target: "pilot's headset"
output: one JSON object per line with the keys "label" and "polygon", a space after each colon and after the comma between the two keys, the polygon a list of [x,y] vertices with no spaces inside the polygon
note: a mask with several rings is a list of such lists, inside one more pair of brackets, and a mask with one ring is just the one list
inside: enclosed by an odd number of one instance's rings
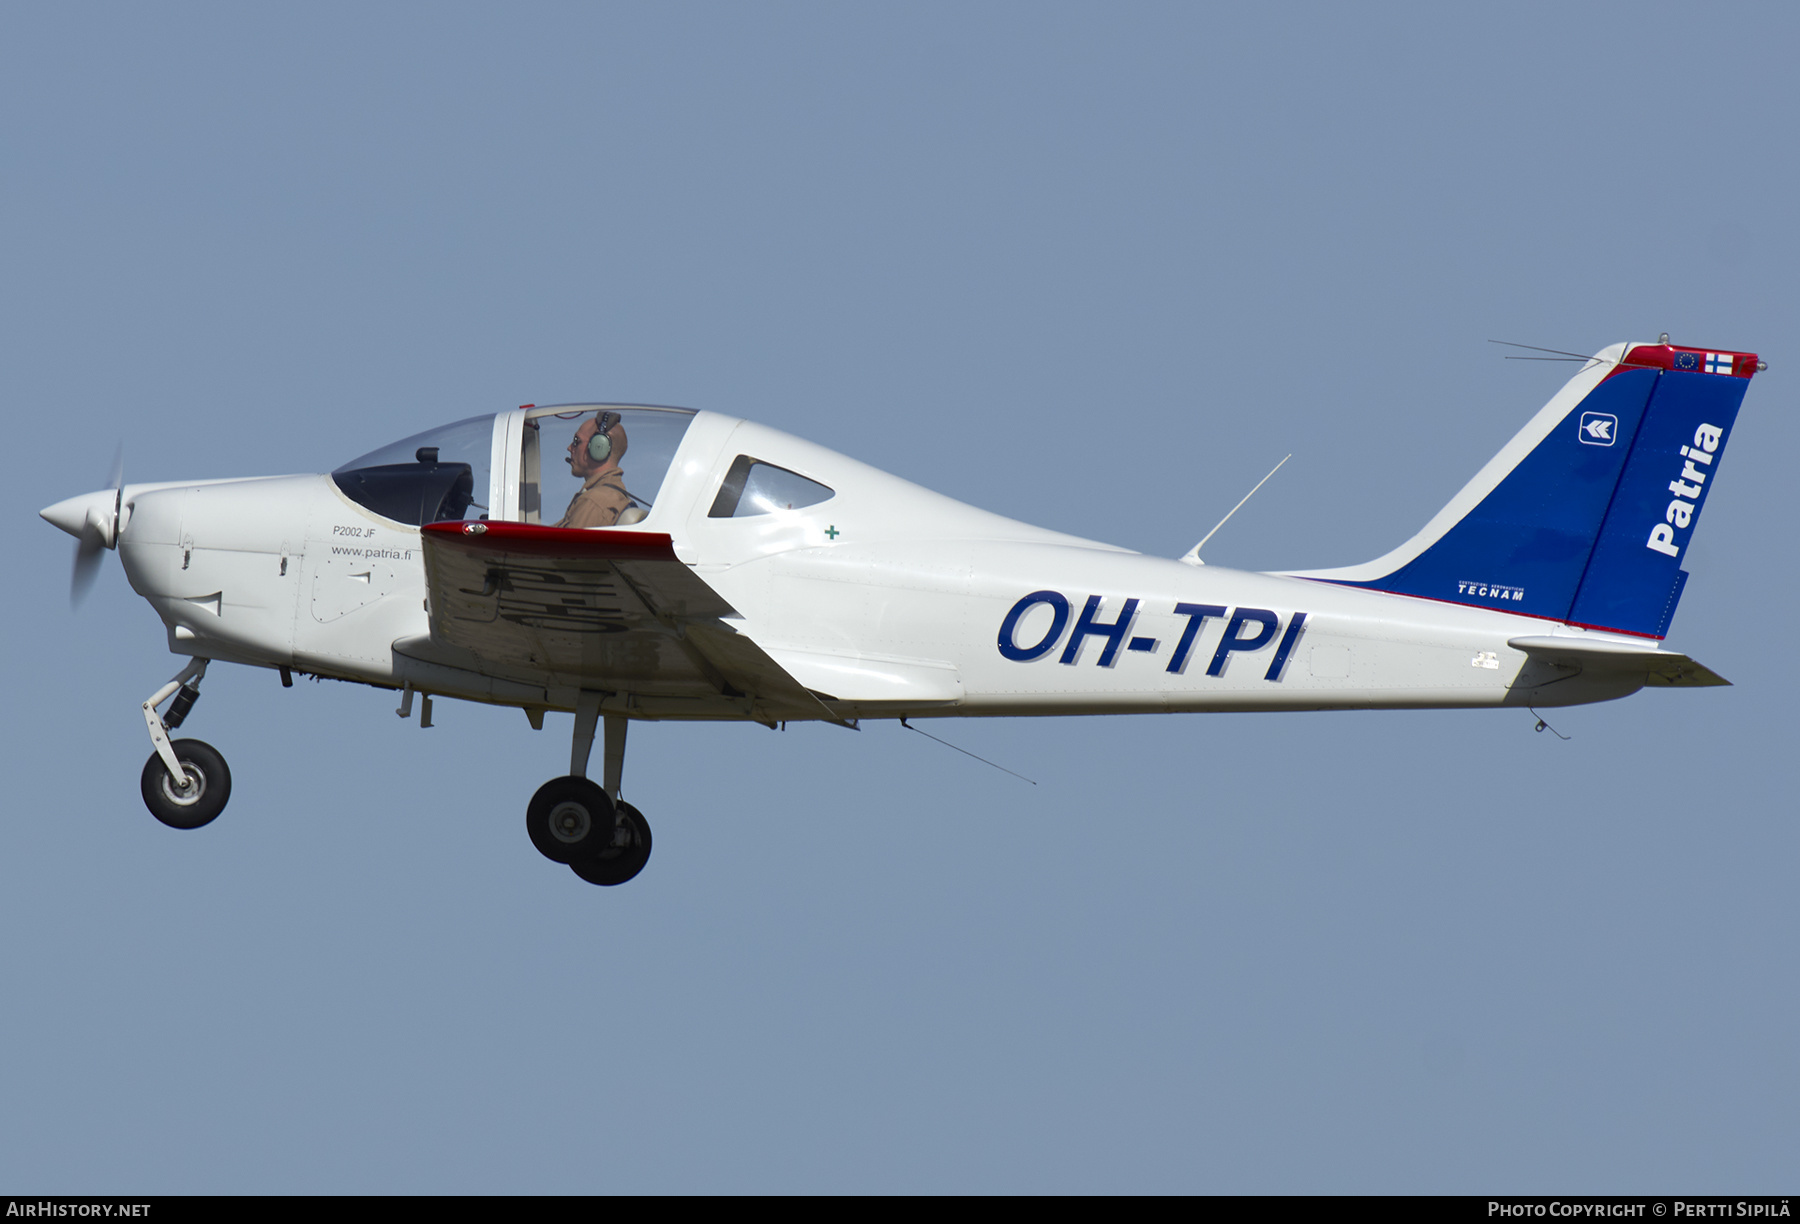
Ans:
{"label": "pilot's headset", "polygon": [[612,456],[613,444],[610,438],[610,431],[622,422],[621,414],[613,411],[602,411],[598,417],[596,430],[587,444],[587,456],[596,463],[604,463]]}

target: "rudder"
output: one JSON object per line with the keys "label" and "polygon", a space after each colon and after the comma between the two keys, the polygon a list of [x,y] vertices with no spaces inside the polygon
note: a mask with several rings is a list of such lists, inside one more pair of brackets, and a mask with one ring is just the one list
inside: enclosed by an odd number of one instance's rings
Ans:
{"label": "rudder", "polygon": [[[1712,485],[1756,362],[1754,355],[1676,350],[1661,345],[1649,355],[1633,349],[1631,359],[1668,358],[1670,365],[1661,371],[1569,615],[1569,623],[1660,638],[1665,636],[1688,575],[1678,567]],[[1694,367],[1711,364],[1713,374]]]}

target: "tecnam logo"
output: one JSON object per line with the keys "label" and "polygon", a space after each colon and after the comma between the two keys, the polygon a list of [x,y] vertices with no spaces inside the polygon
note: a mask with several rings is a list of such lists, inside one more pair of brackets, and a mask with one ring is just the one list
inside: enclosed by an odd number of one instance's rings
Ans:
{"label": "tecnam logo", "polygon": [[1466,581],[1458,581],[1457,586],[1459,595],[1496,599],[1506,601],[1523,601],[1525,594],[1524,588],[1512,585]]}

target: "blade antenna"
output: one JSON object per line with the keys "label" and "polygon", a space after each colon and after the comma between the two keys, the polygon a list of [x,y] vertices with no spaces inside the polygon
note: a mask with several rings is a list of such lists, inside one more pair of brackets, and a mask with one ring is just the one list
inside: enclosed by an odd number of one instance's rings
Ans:
{"label": "blade antenna", "polygon": [[1204,565],[1199,556],[1200,550],[1225,524],[1291,457],[1290,452],[1231,509],[1224,518],[1179,560],[1191,565]]}
{"label": "blade antenna", "polygon": [[999,770],[1034,786],[1038,785],[1034,780],[1008,769],[913,726],[904,718],[900,718],[900,725],[904,728],[915,732],[942,745]]}

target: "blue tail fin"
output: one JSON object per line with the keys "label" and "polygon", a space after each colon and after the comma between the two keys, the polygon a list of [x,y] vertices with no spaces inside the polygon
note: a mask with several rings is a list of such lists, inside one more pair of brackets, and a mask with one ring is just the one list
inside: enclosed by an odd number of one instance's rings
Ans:
{"label": "blue tail fin", "polygon": [[1366,588],[1515,612],[1594,628],[1658,638],[1664,637],[1687,575],[1678,566],[1713,482],[1749,380],[1761,366],[1755,355],[1660,345],[1614,345],[1596,356],[1408,543],[1367,565],[1297,574]]}

